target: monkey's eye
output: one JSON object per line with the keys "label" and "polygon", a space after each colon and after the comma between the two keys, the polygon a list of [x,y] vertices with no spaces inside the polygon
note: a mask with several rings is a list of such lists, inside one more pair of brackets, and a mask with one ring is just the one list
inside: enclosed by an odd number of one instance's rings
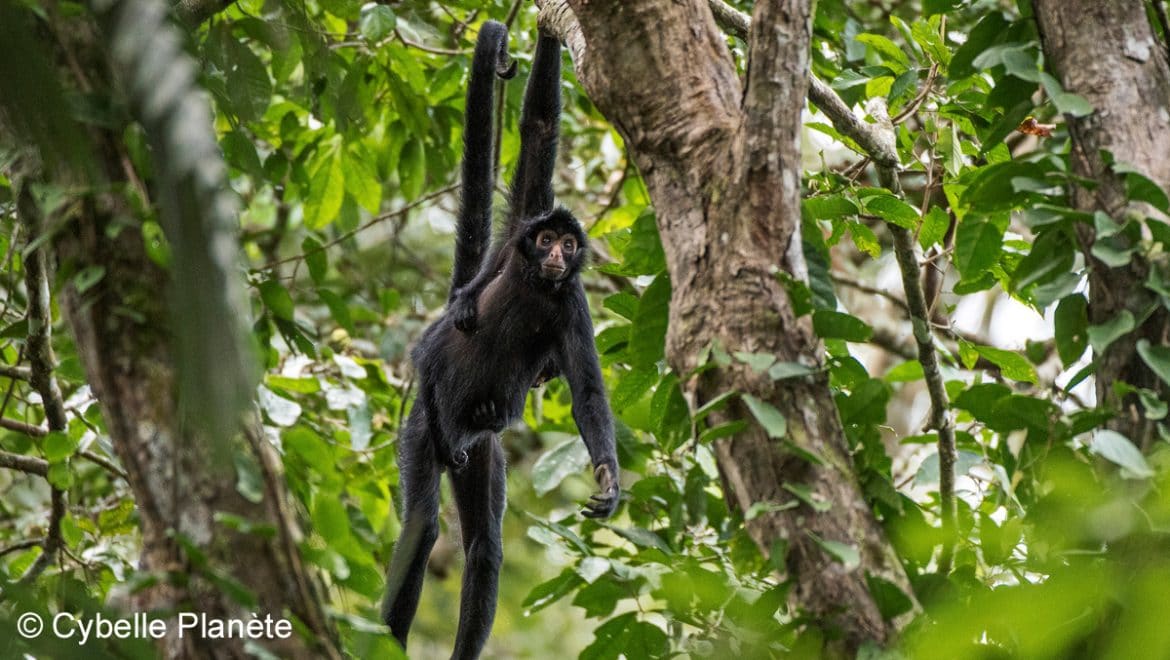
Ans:
{"label": "monkey's eye", "polygon": [[554,240],[554,235],[550,232],[546,231],[541,233],[538,237],[538,243],[543,247],[547,247],[551,245]]}
{"label": "monkey's eye", "polygon": [[570,239],[566,239],[563,244],[563,248],[565,252],[572,253],[575,249],[576,245],[574,240]]}

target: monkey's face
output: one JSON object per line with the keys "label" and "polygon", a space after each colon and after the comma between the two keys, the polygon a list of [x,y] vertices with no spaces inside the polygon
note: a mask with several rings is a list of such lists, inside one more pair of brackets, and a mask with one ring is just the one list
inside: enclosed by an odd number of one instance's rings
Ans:
{"label": "monkey's face", "polygon": [[543,229],[535,237],[535,252],[540,264],[540,272],[542,277],[549,280],[559,280],[565,277],[570,271],[570,263],[575,262],[577,252],[579,247],[576,235],[569,233],[561,234],[552,229]]}
{"label": "monkey's face", "polygon": [[527,259],[529,270],[542,280],[552,282],[559,282],[570,278],[576,274],[584,260],[587,249],[586,238],[578,222],[566,211],[559,209],[542,218],[531,222],[524,233],[522,251]]}

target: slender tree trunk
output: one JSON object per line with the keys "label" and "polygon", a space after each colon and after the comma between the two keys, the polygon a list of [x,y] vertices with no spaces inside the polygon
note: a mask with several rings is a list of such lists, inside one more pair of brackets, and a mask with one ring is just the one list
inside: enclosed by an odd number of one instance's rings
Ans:
{"label": "slender tree trunk", "polygon": [[[797,317],[779,274],[807,281],[800,234],[800,116],[806,89],[810,29],[809,2],[802,0],[759,0],[752,25],[750,66],[743,85],[705,0],[614,2],[595,0],[544,1],[540,24],[564,37],[574,58],[578,76],[595,103],[617,127],[645,179],[656,210],[673,289],[667,355],[676,373],[689,373],[704,348],[717,341],[724,350],[772,353],[780,360],[821,368],[822,347],[807,316]],[[807,506],[762,514],[745,524],[764,554],[784,553],[793,604],[842,634],[850,652],[869,639],[884,644],[896,636],[897,623],[884,620],[866,586],[867,574],[887,580],[913,596],[903,570],[859,488],[826,376],[775,382],[737,364],[707,371],[689,385],[698,405],[730,390],[751,395],[773,404],[787,419],[787,436],[782,444],[755,426],[715,446],[725,489],[741,511],[758,502],[783,503],[793,499],[785,485],[803,485],[832,507],[819,513]],[[860,551],[860,566],[848,568],[825,553],[818,541],[845,542]],[[723,418],[752,419],[745,405],[738,403],[721,413]],[[819,463],[803,459],[792,447],[820,457]]]}
{"label": "slender tree trunk", "polygon": [[[1170,73],[1165,45],[1157,40],[1147,18],[1145,3],[1140,0],[1033,0],[1045,58],[1065,89],[1086,98],[1095,110],[1086,118],[1067,117],[1072,143],[1071,159],[1075,175],[1096,182],[1096,188],[1074,188],[1073,200],[1078,209],[1104,212],[1121,222],[1128,211],[1125,184],[1101,155],[1109,151],[1116,162],[1132,165],[1165,190],[1170,191]],[[1127,309],[1143,324],[1113,343],[1100,356],[1096,376],[1097,400],[1119,413],[1108,425],[1147,450],[1155,439],[1156,423],[1146,419],[1136,396],[1119,397],[1113,388],[1117,381],[1152,390],[1166,401],[1168,388],[1145,364],[1134,348],[1142,338],[1157,346],[1170,342],[1170,316],[1152,291],[1144,286],[1151,265],[1139,254],[1126,266],[1111,268],[1087,254],[1095,238],[1093,228],[1085,223],[1077,227],[1089,265],[1089,322],[1097,324],[1112,320]]]}

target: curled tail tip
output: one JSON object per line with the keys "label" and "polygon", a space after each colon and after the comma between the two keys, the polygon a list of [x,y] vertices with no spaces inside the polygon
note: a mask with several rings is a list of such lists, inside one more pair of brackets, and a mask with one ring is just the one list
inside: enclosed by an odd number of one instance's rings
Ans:
{"label": "curled tail tip", "polygon": [[506,52],[502,52],[497,65],[496,72],[499,77],[506,80],[512,79],[517,74],[517,62],[510,57]]}

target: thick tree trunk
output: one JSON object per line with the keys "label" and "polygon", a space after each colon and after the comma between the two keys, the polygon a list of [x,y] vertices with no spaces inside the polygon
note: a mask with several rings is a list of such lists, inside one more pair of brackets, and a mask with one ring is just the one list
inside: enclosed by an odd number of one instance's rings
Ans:
{"label": "thick tree trunk", "polygon": [[[667,355],[676,373],[690,372],[703,348],[716,341],[726,350],[771,353],[781,360],[820,368],[822,349],[807,317],[797,318],[778,272],[807,280],[800,235],[800,117],[806,86],[810,30],[809,3],[803,0],[757,1],[751,37],[751,59],[745,88],[737,78],[734,64],[705,0],[620,2],[546,0],[542,5],[541,25],[563,36],[574,57],[578,77],[596,104],[618,128],[644,177],[655,206],[673,288]],[[748,531],[766,555],[781,550],[793,585],[792,603],[841,633],[850,651],[865,641],[890,642],[898,625],[883,619],[866,585],[866,575],[883,578],[912,594],[902,568],[859,489],[826,376],[775,382],[739,365],[707,371],[702,378],[689,384],[698,404],[730,390],[750,394],[774,405],[787,418],[787,443],[822,459],[811,463],[755,427],[715,445],[725,488],[741,511],[758,502],[783,503],[793,499],[785,484],[806,486],[831,508],[819,513],[808,507],[766,513],[747,522]],[[823,552],[818,540],[842,542],[858,548],[861,566],[848,568]],[[724,418],[752,419],[745,406],[738,403],[723,413]]]}
{"label": "thick tree trunk", "polygon": [[[1117,162],[1134,166],[1165,190],[1170,190],[1170,74],[1164,45],[1157,40],[1147,19],[1145,3],[1140,0],[1034,0],[1034,9],[1046,58],[1065,89],[1086,98],[1096,111],[1084,118],[1067,117],[1073,148],[1071,158],[1075,175],[1098,183],[1094,189],[1075,188],[1073,198],[1078,209],[1103,212],[1123,221],[1127,205],[1125,183],[1105,162],[1101,151],[1110,151]],[[1113,269],[1089,257],[1090,322],[1096,324],[1111,320],[1127,309],[1139,320],[1152,306],[1158,309],[1135,331],[1115,341],[1100,356],[1096,376],[1097,400],[1119,412],[1109,425],[1147,450],[1155,439],[1155,423],[1146,419],[1136,396],[1118,397],[1112,386],[1118,381],[1155,391],[1166,401],[1168,388],[1144,363],[1134,347],[1141,338],[1162,346],[1170,340],[1170,315],[1145,285],[1149,264],[1139,255],[1129,265]],[[1083,223],[1078,230],[1086,252],[1094,239],[1093,228]]]}

